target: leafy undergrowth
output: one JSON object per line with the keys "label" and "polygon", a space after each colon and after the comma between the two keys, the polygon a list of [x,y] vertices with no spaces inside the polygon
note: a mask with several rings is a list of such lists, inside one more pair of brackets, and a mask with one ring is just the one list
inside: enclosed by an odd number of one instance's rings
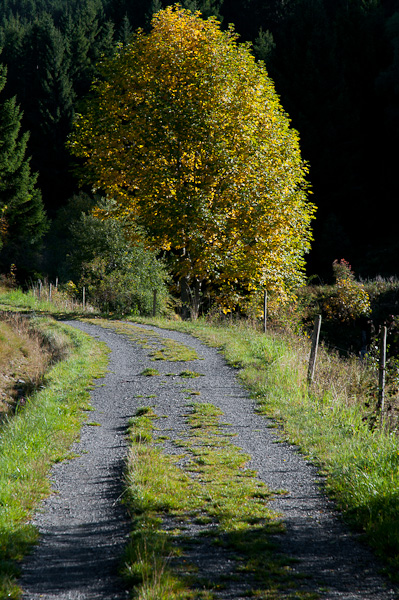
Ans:
{"label": "leafy undergrowth", "polygon": [[[399,444],[397,434],[380,427],[370,416],[370,408],[361,392],[368,375],[360,364],[355,370],[354,361],[343,361],[320,351],[318,369],[329,378],[309,388],[306,383],[306,375],[309,347],[307,343],[272,334],[264,335],[247,326],[212,326],[204,322],[173,322],[151,319],[152,324],[194,334],[208,344],[222,348],[229,363],[240,369],[239,376],[258,400],[260,412],[277,420],[283,428],[283,434],[317,464],[326,477],[326,488],[353,527],[362,533],[385,563],[389,575],[397,582],[399,570]],[[348,373],[352,381],[344,381]]]}
{"label": "leafy undergrowth", "polygon": [[89,408],[89,388],[93,379],[104,373],[108,357],[102,344],[95,343],[87,336],[49,318],[40,317],[35,320],[35,326],[49,339],[57,339],[62,346],[65,360],[56,364],[46,373],[44,381],[45,387],[26,399],[25,407],[19,409],[13,417],[6,418],[1,427],[0,448],[0,600],[20,598],[20,591],[15,582],[18,574],[18,562],[37,539],[37,530],[26,522],[38,504],[50,491],[48,474],[51,464],[69,457],[69,448],[78,435]]}
{"label": "leafy undergrowth", "polygon": [[[188,404],[186,419],[189,427],[180,440],[174,440],[177,454],[169,454],[162,451],[163,436],[156,437],[156,415],[150,407],[141,407],[131,420],[129,432],[131,444],[126,476],[127,486],[126,500],[133,520],[133,531],[124,559],[124,574],[132,588],[134,597],[140,600],[165,598],[172,599],[211,599],[229,585],[241,585],[243,594],[271,600],[279,598],[314,599],[316,595],[297,591],[302,585],[294,576],[287,559],[275,554],[269,535],[283,530],[277,515],[268,508],[269,490],[246,465],[249,457],[231,443],[230,435],[220,426],[219,418],[222,414],[213,404]],[[214,548],[214,561],[219,564],[210,578],[201,561],[201,544],[209,558],[210,548]],[[225,560],[230,566],[228,572],[224,572]]]}

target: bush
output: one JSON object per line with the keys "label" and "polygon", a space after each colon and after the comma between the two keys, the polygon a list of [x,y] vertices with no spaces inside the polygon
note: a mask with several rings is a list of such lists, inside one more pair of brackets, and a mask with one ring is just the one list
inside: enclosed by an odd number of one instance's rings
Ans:
{"label": "bush", "polygon": [[10,272],[7,274],[0,274],[0,287],[6,290],[10,290],[18,288],[17,287],[16,272],[16,268],[15,264],[11,264],[10,268]]}
{"label": "bush", "polygon": [[86,288],[87,299],[101,310],[106,312],[129,313],[139,315],[151,315],[153,308],[153,292],[157,289],[157,312],[164,312],[166,308],[166,301],[168,296],[165,284],[166,274],[162,264],[150,253],[141,246],[129,249],[129,260],[122,265],[116,265],[108,259],[97,256],[91,261],[83,265],[83,272],[79,283]]}
{"label": "bush", "polygon": [[327,318],[331,320],[337,320],[341,322],[350,322],[362,317],[368,316],[371,310],[370,299],[362,283],[354,281],[354,274],[349,264],[343,258],[340,262],[334,260],[333,269],[336,281],[332,296],[324,302],[324,311]]}
{"label": "bush", "polygon": [[165,312],[168,296],[166,285],[168,278],[164,263],[156,258],[155,252],[148,250],[140,240],[139,232],[135,232],[135,240],[130,237],[131,229],[125,220],[106,219],[102,220],[91,213],[95,203],[105,213],[113,206],[112,201],[99,198],[93,199],[81,196],[72,198],[66,214],[71,216],[68,226],[69,238],[66,242],[66,256],[62,270],[65,277],[70,280],[66,288],[77,297],[85,286],[87,302],[105,312],[111,312],[148,315],[152,313],[153,305],[153,292],[157,289],[157,312]]}

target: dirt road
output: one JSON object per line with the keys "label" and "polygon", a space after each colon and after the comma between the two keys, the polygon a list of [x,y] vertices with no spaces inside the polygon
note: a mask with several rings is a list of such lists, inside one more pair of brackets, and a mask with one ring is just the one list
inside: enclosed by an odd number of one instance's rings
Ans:
{"label": "dirt road", "polygon": [[[304,589],[328,600],[391,600],[399,597],[396,591],[378,573],[378,564],[372,554],[342,523],[332,504],[320,492],[320,480],[314,467],[303,459],[296,449],[284,443],[276,443],[276,435],[268,426],[267,420],[255,412],[255,403],[236,379],[236,371],[227,365],[219,352],[182,333],[157,330],[160,336],[169,337],[195,349],[200,359],[188,363],[159,361],[155,364],[162,376],[148,378],[140,375],[146,367],[154,367],[146,349],[112,330],[77,321],[70,324],[105,342],[110,349],[109,371],[103,380],[98,381],[92,393],[93,411],[82,431],[81,439],[74,448],[77,458],[55,466],[52,473],[54,493],[45,503],[34,520],[41,533],[40,542],[32,555],[25,561],[20,584],[24,591],[24,600],[119,600],[129,597],[117,575],[117,568],[129,530],[127,517],[121,504],[123,463],[127,452],[125,433],[128,420],[140,406],[148,404],[150,397],[157,414],[167,416],[168,436],[179,438],[187,403],[174,377],[164,375],[187,368],[203,373],[190,385],[200,392],[200,401],[212,403],[222,410],[232,432],[236,434],[234,443],[251,455],[251,466],[271,489],[286,489],[289,494],[276,497],[272,507],[282,513],[287,533],[275,537],[280,551],[296,559],[294,568],[305,575]],[[234,582],[216,594],[222,600],[242,598],[242,588]],[[203,544],[198,546],[197,559],[200,565],[215,564]],[[231,558],[218,552],[218,572],[223,570],[223,560],[231,562]],[[217,578],[210,567],[209,576]]]}

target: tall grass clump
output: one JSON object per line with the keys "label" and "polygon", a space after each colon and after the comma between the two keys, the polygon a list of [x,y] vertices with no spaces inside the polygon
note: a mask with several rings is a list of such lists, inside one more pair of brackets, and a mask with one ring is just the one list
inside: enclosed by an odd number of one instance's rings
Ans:
{"label": "tall grass clump", "polygon": [[107,360],[105,351],[101,345],[80,332],[47,318],[42,318],[35,324],[54,344],[56,337],[63,347],[64,360],[55,364],[45,375],[45,387],[27,399],[25,407],[3,422],[0,432],[0,600],[18,598],[21,592],[15,582],[18,574],[18,563],[37,537],[37,530],[27,522],[33,511],[44,497],[50,493],[49,471],[50,465],[66,458],[72,442],[76,439],[88,408],[89,388],[94,378],[104,373]]}
{"label": "tall grass clump", "polygon": [[[305,384],[305,368],[296,344],[281,351],[281,342],[271,342],[268,349],[273,359],[262,380],[256,373],[245,367],[240,375],[258,397],[261,410],[266,414],[277,418],[283,425],[285,434],[291,442],[298,444],[304,453],[316,462],[326,476],[326,487],[348,519],[358,530],[363,532],[380,556],[384,557],[392,575],[397,578],[399,563],[399,444],[396,434],[376,427],[370,417],[370,408],[364,397],[356,395],[356,386],[350,376],[355,370],[354,361],[337,360],[336,369],[331,368],[329,355],[322,352],[321,367],[330,376],[311,389]],[[360,392],[368,378],[367,368],[358,365],[358,383]],[[337,367],[344,367],[341,374]]]}

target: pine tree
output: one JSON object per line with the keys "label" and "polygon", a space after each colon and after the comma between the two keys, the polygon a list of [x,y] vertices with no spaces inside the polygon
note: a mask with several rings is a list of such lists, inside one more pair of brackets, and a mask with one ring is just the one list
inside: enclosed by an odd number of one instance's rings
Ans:
{"label": "pine tree", "polygon": [[47,207],[52,211],[70,194],[69,160],[65,150],[65,140],[71,126],[73,111],[73,102],[75,97],[70,74],[70,55],[67,41],[60,30],[54,24],[52,17],[48,14],[43,14],[31,27],[24,41],[24,54],[22,63],[21,74],[25,79],[25,89],[19,88],[18,96],[24,108],[24,125],[31,133],[30,147],[33,155],[32,163],[35,170],[40,171],[40,184]]}
{"label": "pine tree", "polygon": [[132,35],[132,30],[130,22],[128,17],[127,14],[125,14],[118,32],[118,37],[120,41],[121,41],[123,45],[127,45],[131,41]]}
{"label": "pine tree", "polygon": [[259,30],[258,36],[254,43],[254,51],[257,58],[267,63],[275,48],[274,38],[272,34],[269,30],[263,31],[262,26]]}
{"label": "pine tree", "polygon": [[[40,191],[36,188],[37,175],[30,172],[30,159],[26,157],[28,137],[27,133],[20,134],[22,114],[14,98],[4,100],[0,105],[0,206],[2,247],[0,253],[0,268],[7,271],[11,264],[16,264],[18,271],[22,274],[33,268],[42,239],[47,227],[47,221],[44,211]],[[0,93],[4,88],[6,81],[6,70],[5,66],[0,66]]]}

